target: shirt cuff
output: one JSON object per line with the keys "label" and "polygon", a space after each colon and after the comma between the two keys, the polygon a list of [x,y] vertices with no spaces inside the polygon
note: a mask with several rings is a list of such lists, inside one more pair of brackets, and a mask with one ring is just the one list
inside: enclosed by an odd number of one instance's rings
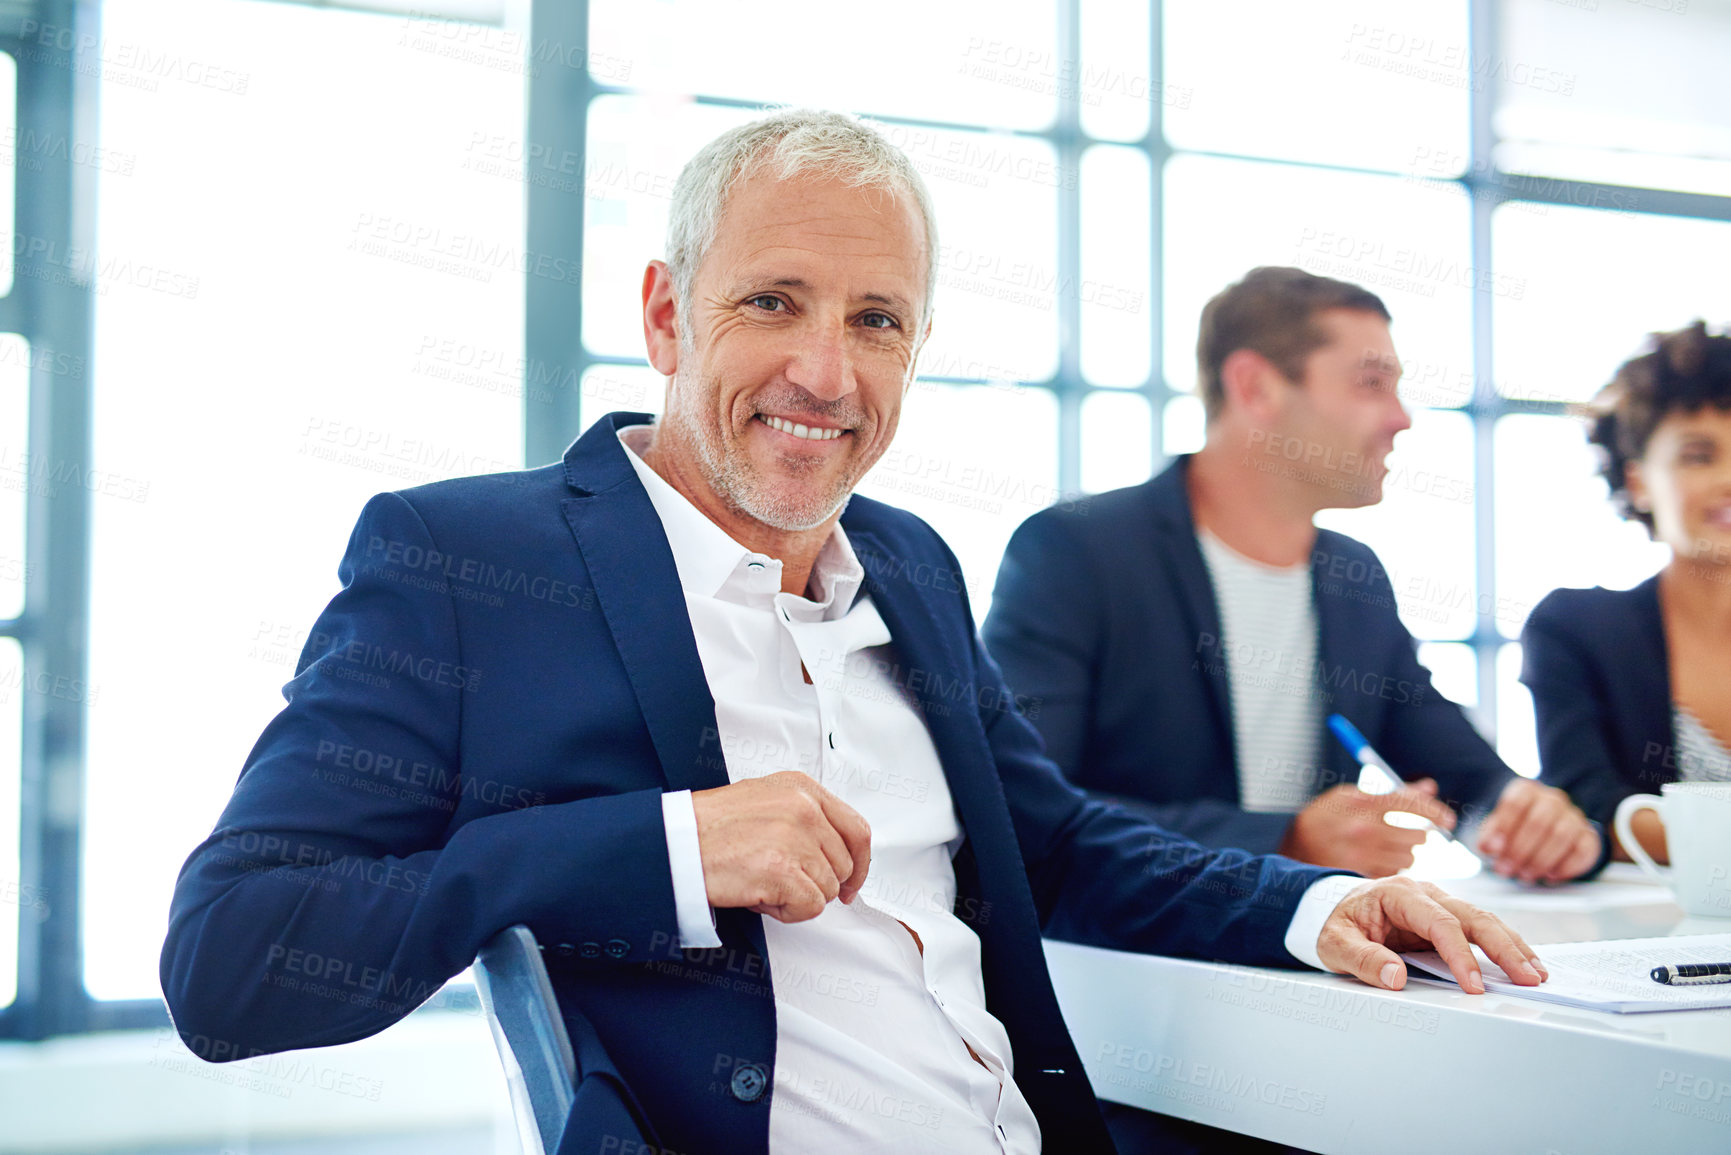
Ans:
{"label": "shirt cuff", "polygon": [[695,813],[690,790],[662,794],[662,808],[676,912],[680,947],[684,949],[721,947],[722,943],[716,932],[712,909],[708,906]]}
{"label": "shirt cuff", "polygon": [[1297,906],[1284,939],[1284,944],[1289,953],[1307,965],[1320,970],[1327,970],[1317,952],[1317,944],[1323,926],[1344,897],[1367,880],[1361,876],[1350,874],[1332,874],[1319,879],[1308,887]]}

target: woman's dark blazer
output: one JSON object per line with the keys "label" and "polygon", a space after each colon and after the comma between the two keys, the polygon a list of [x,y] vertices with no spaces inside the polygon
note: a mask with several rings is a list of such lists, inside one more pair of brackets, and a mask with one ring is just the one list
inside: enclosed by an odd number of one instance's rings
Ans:
{"label": "woman's dark blazer", "polygon": [[1566,790],[1589,817],[1609,827],[1619,801],[1632,794],[1653,792],[1678,778],[1672,720],[1667,650],[1655,576],[1627,591],[1561,588],[1546,596],[1533,611],[1523,631],[1523,681],[1531,691],[1535,706],[1542,781]]}

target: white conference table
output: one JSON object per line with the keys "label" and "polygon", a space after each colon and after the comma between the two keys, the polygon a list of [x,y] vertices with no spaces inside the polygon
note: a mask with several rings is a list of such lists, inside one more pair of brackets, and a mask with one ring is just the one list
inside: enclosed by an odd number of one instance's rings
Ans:
{"label": "white conference table", "polygon": [[[1047,941],[1046,952],[1059,1000],[1095,1092],[1102,1098],[1286,1143],[1319,1153],[1478,1152],[1571,1155],[1641,1152],[1731,1153],[1731,1009],[1633,1014],[1594,1012],[1494,994],[1475,996],[1415,982],[1394,993],[1321,972],[1251,968],[1133,954]],[[1555,942],[1731,932],[1731,919],[1685,918],[1666,889],[1615,863],[1602,881],[1535,892],[1487,874],[1438,884],[1500,915],[1536,948]]]}

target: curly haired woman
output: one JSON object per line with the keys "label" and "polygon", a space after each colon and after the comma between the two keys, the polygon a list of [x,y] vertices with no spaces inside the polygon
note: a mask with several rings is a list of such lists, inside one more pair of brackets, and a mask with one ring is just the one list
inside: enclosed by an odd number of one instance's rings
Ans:
{"label": "curly haired woman", "polygon": [[[1656,576],[1625,592],[1602,589],[1556,589],[1535,608],[1525,628],[1523,681],[1534,695],[1543,780],[1568,791],[1582,809],[1608,829],[1620,799],[1673,781],[1731,780],[1731,335],[1713,334],[1700,322],[1675,332],[1655,334],[1649,351],[1624,363],[1591,403],[1589,440],[1601,450],[1602,472],[1623,515],[1644,524],[1655,539],[1670,547],[1672,558]],[[1633,834],[1658,861],[1666,861],[1664,831],[1655,811],[1636,814]]]}

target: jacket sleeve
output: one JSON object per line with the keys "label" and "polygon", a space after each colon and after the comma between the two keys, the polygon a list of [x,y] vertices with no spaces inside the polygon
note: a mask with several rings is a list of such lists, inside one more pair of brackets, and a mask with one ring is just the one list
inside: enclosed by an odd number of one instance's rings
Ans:
{"label": "jacket sleeve", "polygon": [[1462,813],[1463,821],[1487,816],[1514,773],[1468,719],[1462,707],[1436,690],[1429,672],[1417,659],[1416,642],[1404,633],[1391,661],[1396,684],[1411,687],[1412,701],[1393,704],[1385,718],[1385,733],[1371,741],[1408,780],[1429,776],[1437,781],[1439,796]]}
{"label": "jacket sleeve", "polygon": [[[1358,669],[1321,671],[1325,685],[1357,684],[1359,694],[1378,696],[1388,703],[1379,726],[1360,725],[1371,743],[1407,781],[1429,776],[1437,781],[1439,797],[1461,812],[1463,822],[1487,816],[1514,773],[1473,725],[1461,707],[1436,689],[1429,671],[1417,658],[1417,641],[1399,618],[1394,590],[1379,559],[1366,549],[1376,581],[1370,601],[1387,607],[1378,611],[1386,620],[1386,628],[1378,627],[1378,636],[1385,639],[1380,662]],[[1336,740],[1329,734],[1323,739],[1331,744]],[[1348,718],[1356,712],[1346,708]]]}
{"label": "jacket sleeve", "polygon": [[1009,684],[1038,708],[1030,708],[1049,757],[1075,782],[1087,747],[1104,628],[1098,590],[1084,549],[1060,521],[1049,514],[1034,514],[1017,529],[1006,548],[995,582],[991,608],[982,631],[985,643]]}
{"label": "jacket sleeve", "polygon": [[1293,821],[1294,814],[1253,812],[1222,799],[1198,798],[1181,801],[1155,802],[1140,798],[1101,791],[1087,791],[1090,795],[1113,804],[1146,820],[1208,847],[1232,847],[1258,854],[1276,853]]}
{"label": "jacket sleeve", "polygon": [[[1376,679],[1377,692],[1393,699],[1379,727],[1366,733],[1370,740],[1406,780],[1429,776],[1437,781],[1439,797],[1459,812],[1461,827],[1485,819],[1497,805],[1504,789],[1516,776],[1474,726],[1460,706],[1436,691],[1429,672],[1417,658],[1417,642],[1396,616],[1392,586],[1379,562],[1373,567],[1387,596],[1391,643],[1384,662],[1388,675]],[[1600,855],[1576,880],[1595,877],[1609,860],[1610,839],[1599,823]],[[1583,805],[1588,820],[1598,817]],[[1360,689],[1365,692],[1368,682],[1360,678]]]}
{"label": "jacket sleeve", "polygon": [[[1072,783],[1081,781],[1093,716],[1106,623],[1102,608],[1104,595],[1084,548],[1058,518],[1037,513],[1018,527],[1003,556],[983,634],[986,645],[1014,692],[1033,704],[1027,713],[1043,740],[1046,753]],[[1236,847],[1264,853],[1276,851],[1291,822],[1291,815],[1248,812],[1229,800],[1202,797],[1154,802],[1144,798],[1089,790],[1091,794],[1207,846]],[[1147,752],[1151,762],[1159,757],[1156,751]]]}
{"label": "jacket sleeve", "polygon": [[[436,550],[431,534],[405,496],[382,493],[364,508],[339,570],[343,588],[320,615],[285,692],[287,703],[256,743],[214,832],[191,854],[177,881],[160,969],[163,990],[180,1035],[199,1056],[215,1061],[360,1039],[397,1021],[471,963],[482,943],[503,927],[526,922],[543,942],[595,944],[600,966],[640,963],[677,931],[659,788],[543,805],[508,805],[451,829],[451,818],[465,794],[459,742],[464,695],[474,690],[479,673],[467,666],[449,594],[406,581],[382,560],[381,541]],[[364,761],[395,767],[414,790],[358,789],[356,776],[337,769]]]}
{"label": "jacket sleeve", "polygon": [[1590,661],[1561,621],[1555,602],[1549,597],[1536,606],[1522,632],[1523,664],[1521,679],[1533,695],[1542,781],[1565,790],[1588,816],[1609,829],[1617,805],[1625,797],[1640,791],[1618,772],[1614,741],[1609,729],[1613,711]]}

